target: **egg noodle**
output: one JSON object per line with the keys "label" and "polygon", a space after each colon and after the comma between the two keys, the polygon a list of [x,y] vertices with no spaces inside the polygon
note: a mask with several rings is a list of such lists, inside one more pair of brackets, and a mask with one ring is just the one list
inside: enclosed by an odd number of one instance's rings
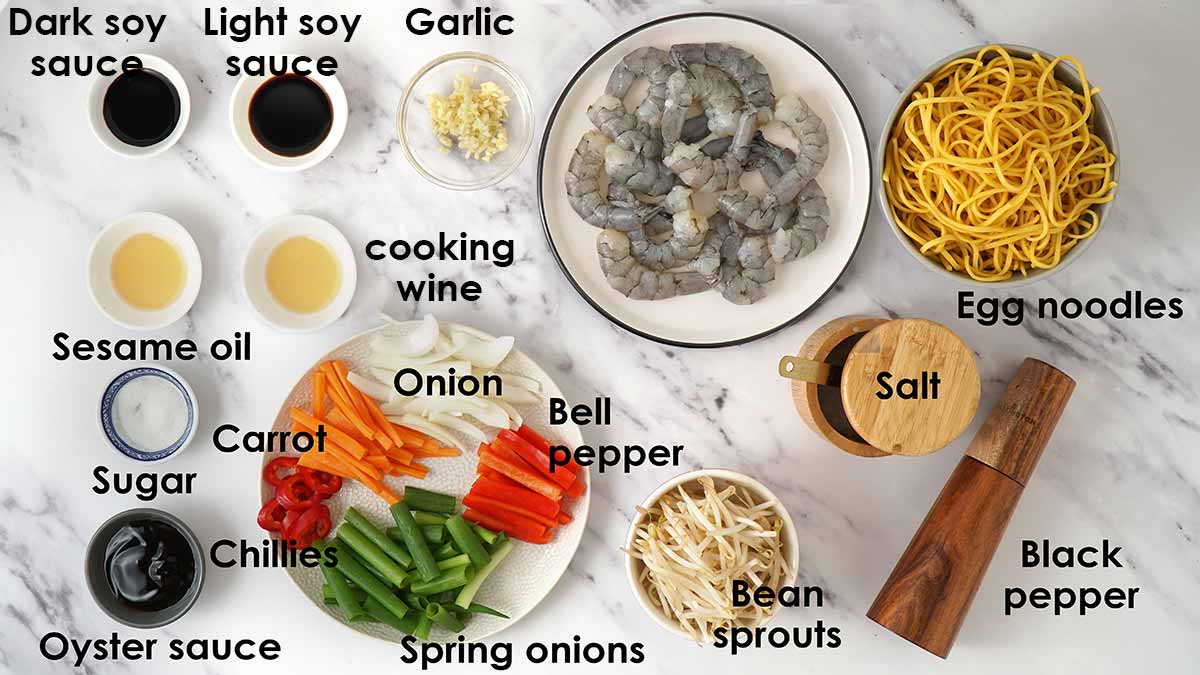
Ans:
{"label": "egg noodle", "polygon": [[[1113,200],[1116,183],[1111,178],[1116,159],[1102,140],[1091,131],[1092,97],[1099,89],[1089,86],[1082,65],[1073,57],[1058,57],[1049,62],[1036,53],[1031,58],[1013,57],[1000,45],[989,45],[971,57],[959,58],[945,65],[917,89],[893,126],[883,160],[884,189],[895,220],[926,256],[936,259],[948,270],[962,272],[979,281],[999,281],[1037,269],[1052,269],[1071,248],[1097,230],[1100,218],[1092,206]],[[1083,95],[1055,79],[1054,70],[1063,61],[1076,67]]]}

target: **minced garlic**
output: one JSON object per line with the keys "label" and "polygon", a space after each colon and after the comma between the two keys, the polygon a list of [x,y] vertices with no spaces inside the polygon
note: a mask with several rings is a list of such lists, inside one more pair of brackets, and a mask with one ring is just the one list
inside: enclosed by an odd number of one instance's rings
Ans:
{"label": "minced garlic", "polygon": [[429,95],[428,105],[434,132],[442,146],[443,153],[448,153],[454,147],[455,139],[467,158],[476,158],[487,162],[496,154],[506,149],[508,145],[508,137],[504,125],[507,119],[507,104],[511,99],[492,81],[483,82],[476,90],[472,75],[461,73],[455,76],[453,92],[449,96]]}

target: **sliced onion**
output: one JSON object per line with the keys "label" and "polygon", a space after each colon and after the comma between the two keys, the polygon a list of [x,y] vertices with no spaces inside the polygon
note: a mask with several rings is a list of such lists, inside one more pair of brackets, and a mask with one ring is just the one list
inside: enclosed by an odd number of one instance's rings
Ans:
{"label": "sliced onion", "polygon": [[386,343],[386,351],[397,356],[412,358],[423,356],[431,351],[435,346],[440,336],[440,324],[432,314],[427,314],[417,327],[402,334],[385,337]]}
{"label": "sliced onion", "polygon": [[392,349],[390,342],[395,338],[378,337],[372,340],[372,357],[377,366],[395,370],[410,367],[417,367],[433,364],[447,359],[455,355],[462,345],[458,344],[439,345],[436,349],[417,357],[409,357],[398,351]]}
{"label": "sliced onion", "polygon": [[410,400],[405,406],[405,411],[429,417],[436,413],[446,413],[462,415],[470,415],[486,425],[498,428],[506,428],[510,422],[510,417],[507,412],[492,400],[474,397],[456,396],[435,396],[433,397],[416,397]]}
{"label": "sliced onion", "polygon": [[523,418],[513,405],[501,399],[486,399],[496,405],[506,412],[509,418],[509,428],[513,430],[519,429],[523,424]]}
{"label": "sliced onion", "polygon": [[394,388],[373,379],[360,375],[357,372],[349,371],[347,378],[351,384],[363,393],[378,401],[387,402],[394,398],[397,394]]}
{"label": "sliced onion", "polygon": [[435,412],[429,416],[429,420],[434,423],[450,428],[474,440],[479,443],[487,443],[490,439],[480,428],[465,420],[448,413]]}
{"label": "sliced onion", "polygon": [[388,415],[387,420],[426,434],[443,445],[448,447],[453,446],[464,452],[468,450],[464,443],[442,427],[414,414],[409,413],[401,415]]}
{"label": "sliced onion", "polygon": [[494,368],[505,359],[512,349],[516,341],[511,335],[488,340],[481,340],[458,333],[455,338],[465,338],[465,344],[457,353],[458,357],[471,361],[475,366],[485,369]]}

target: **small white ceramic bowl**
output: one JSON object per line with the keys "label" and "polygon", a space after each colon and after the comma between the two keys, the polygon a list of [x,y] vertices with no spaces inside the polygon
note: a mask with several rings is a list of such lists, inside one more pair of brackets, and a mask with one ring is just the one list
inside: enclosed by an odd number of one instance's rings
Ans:
{"label": "small white ceramic bowl", "polygon": [[[202,269],[199,251],[191,235],[176,221],[162,214],[151,212],[137,212],[125,216],[105,226],[93,241],[89,253],[87,267],[87,282],[90,295],[102,313],[122,327],[139,330],[151,330],[165,327],[185,315],[194,303],[201,285]],[[112,284],[111,263],[117,248],[129,237],[143,233],[158,235],[174,244],[183,259],[187,276],[184,287],[179,296],[172,304],[160,310],[150,311],[135,308],[122,299]]]}
{"label": "small white ceramic bowl", "polygon": [[[274,220],[257,233],[245,255],[243,267],[243,287],[251,306],[262,320],[276,329],[287,332],[306,332],[318,330],[329,325],[343,314],[352,300],[356,285],[356,266],[352,248],[346,238],[336,227],[324,220],[310,215],[292,214]],[[323,243],[330,249],[340,265],[341,284],[337,294],[329,304],[319,311],[307,314],[297,314],[281,306],[272,296],[267,286],[266,267],[270,254],[284,241],[295,236],[306,236]]]}
{"label": "small white ceramic bowl", "polygon": [[[712,477],[719,490],[730,483],[746,489],[764,500],[773,500],[777,506],[776,511],[783,519],[783,546],[792,571],[791,576],[785,580],[785,585],[794,584],[797,575],[799,556],[799,542],[793,520],[782,503],[768,488],[758,481],[738,472],[722,469],[703,469],[685,473],[668,480],[651,493],[640,505],[642,509],[649,509],[664,495],[682,485],[691,483],[705,476]],[[667,631],[690,640],[690,636],[651,602],[650,597],[638,579],[642,563],[626,553],[625,564],[628,580],[640,605],[652,619]],[[632,549],[636,529],[646,516],[639,510],[630,525],[626,539],[625,550]]]}
{"label": "small white ceramic bowl", "polygon": [[[329,156],[341,141],[346,129],[348,118],[348,104],[345,92],[336,76],[327,76],[314,72],[305,76],[318,84],[327,95],[332,107],[332,127],[323,142],[316,148],[307,154],[291,157],[276,154],[261,145],[254,135],[250,125],[249,109],[252,98],[260,86],[275,76],[263,76],[243,75],[236,84],[231,99],[229,113],[232,132],[237,145],[253,160],[264,167],[281,172],[295,172],[311,168]],[[289,60],[295,55],[287,55]]]}
{"label": "small white ceramic bowl", "polygon": [[[98,420],[101,432],[109,444],[118,454],[141,463],[159,463],[167,461],[182,453],[194,438],[199,420],[199,410],[195,393],[186,380],[176,371],[158,364],[142,363],[123,371],[115,376],[106,386],[101,395]],[[142,378],[156,378],[165,383],[182,398],[186,417],[186,423],[183,432],[160,448],[137,447],[133,439],[127,438],[121,432],[126,423],[121,420],[116,400],[121,389],[132,382]]]}
{"label": "small white ceramic bowl", "polygon": [[121,141],[113,134],[104,120],[103,105],[105,96],[111,83],[120,75],[120,70],[115,76],[100,76],[95,79],[89,93],[88,110],[88,120],[93,133],[101,143],[118,155],[131,158],[145,158],[160,154],[172,146],[182,137],[190,117],[190,98],[186,82],[180,72],[164,59],[150,54],[132,54],[141,60],[144,69],[151,70],[163,75],[175,88],[179,97],[180,113],[178,121],[173,131],[168,137],[153,145],[142,147],[130,145]]}

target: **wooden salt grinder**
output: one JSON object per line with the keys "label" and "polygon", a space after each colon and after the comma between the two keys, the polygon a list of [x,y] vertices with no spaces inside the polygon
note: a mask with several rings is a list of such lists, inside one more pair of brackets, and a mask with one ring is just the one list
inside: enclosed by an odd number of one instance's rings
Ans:
{"label": "wooden salt grinder", "polygon": [[1019,499],[1076,385],[1070,377],[1040,360],[1027,358],[974,439],[869,609],[867,617],[919,647],[946,659]]}
{"label": "wooden salt grinder", "polygon": [[[947,327],[929,320],[912,318],[888,320],[856,315],[838,318],[818,328],[802,345],[795,356],[784,356],[780,361],[778,374],[791,380],[794,405],[807,425],[841,450],[863,457],[880,457],[892,455],[920,456],[936,451],[956,439],[973,419],[979,402],[980,382],[974,356],[962,340]],[[941,377],[940,395],[933,399],[906,399],[896,394],[885,400],[876,394],[881,387],[877,378],[886,372],[893,376],[892,385],[900,378],[919,377],[924,371]]]}

